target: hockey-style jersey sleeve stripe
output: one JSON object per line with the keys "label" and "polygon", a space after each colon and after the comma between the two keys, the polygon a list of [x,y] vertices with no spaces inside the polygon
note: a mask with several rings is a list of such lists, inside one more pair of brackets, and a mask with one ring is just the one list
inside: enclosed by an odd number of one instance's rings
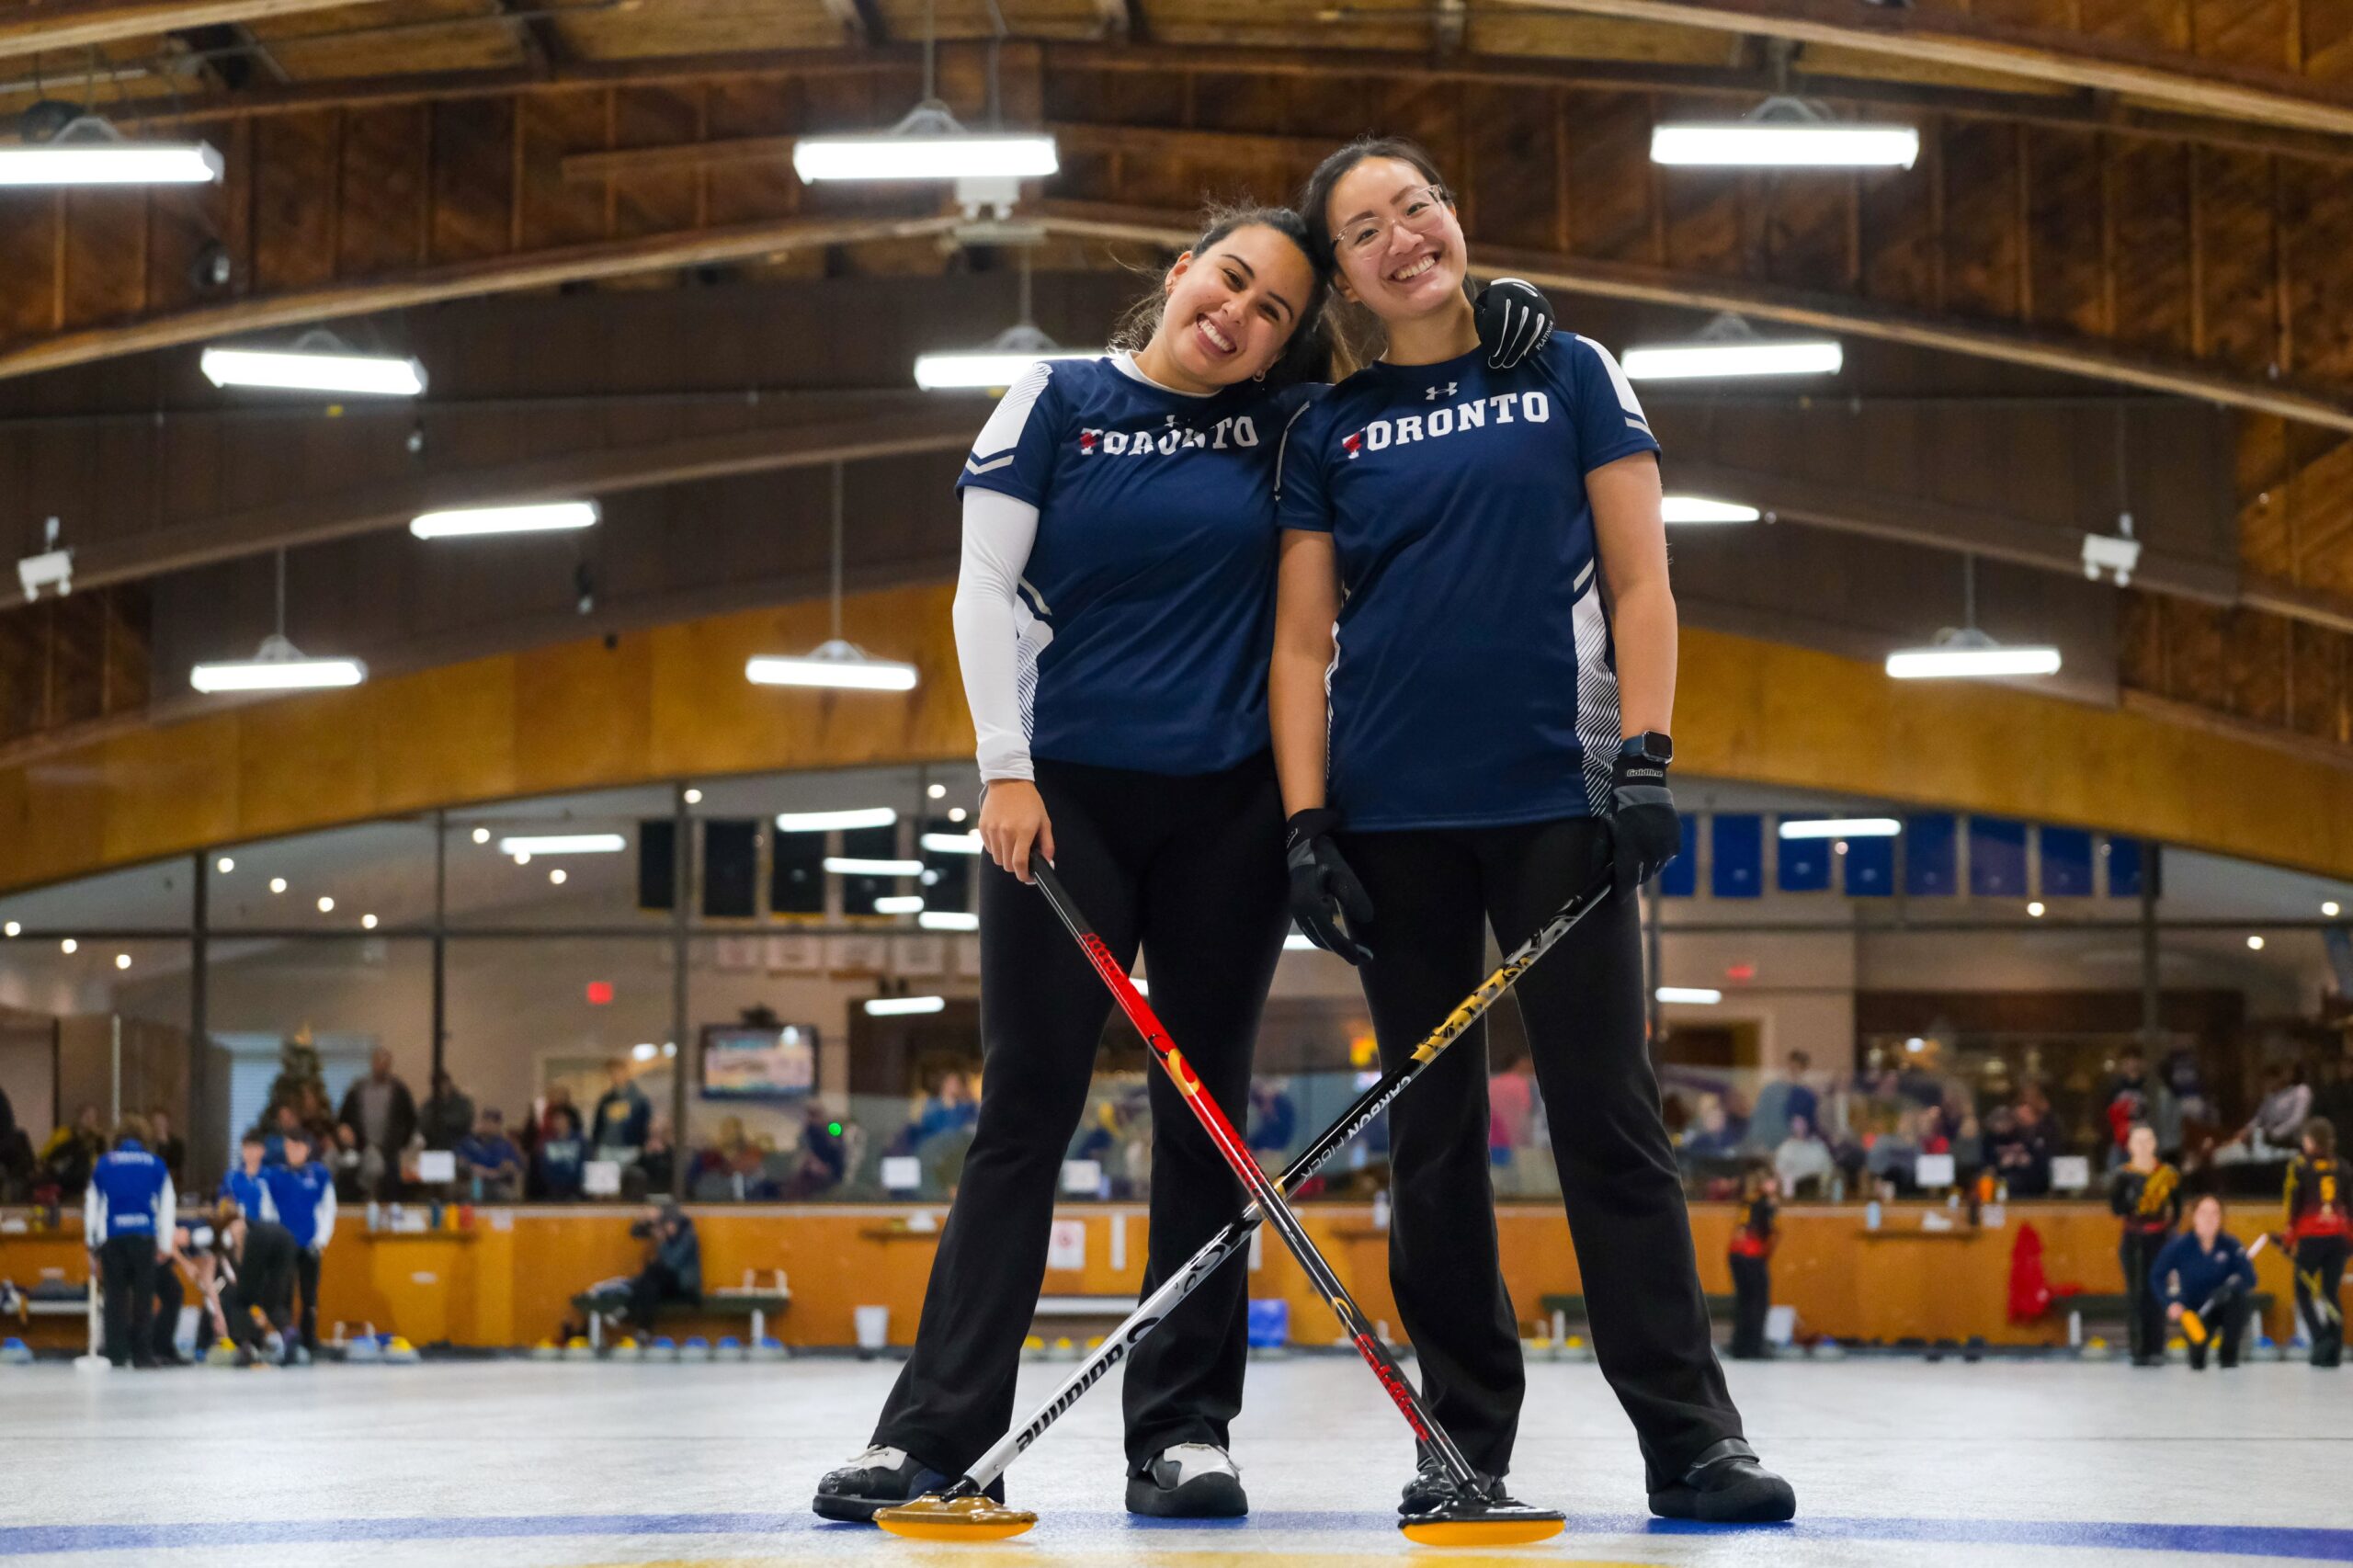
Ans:
{"label": "hockey-style jersey sleeve stripe", "polygon": [[1054,420],[1049,396],[1054,362],[1042,360],[1031,365],[1003,396],[977,437],[960,480],[960,486],[977,486],[999,491],[1037,506],[1043,501],[1051,470]]}
{"label": "hockey-style jersey sleeve stripe", "polygon": [[1574,341],[1606,375],[1610,390],[1614,393],[1619,412],[1626,427],[1651,434],[1647,419],[1629,379],[1619,363],[1607,348],[1595,340],[1578,335]]}

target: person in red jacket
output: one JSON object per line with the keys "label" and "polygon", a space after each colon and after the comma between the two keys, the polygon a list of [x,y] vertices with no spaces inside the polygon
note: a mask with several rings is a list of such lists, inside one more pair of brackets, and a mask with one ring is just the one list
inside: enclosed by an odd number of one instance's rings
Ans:
{"label": "person in red jacket", "polygon": [[1736,1319],[1729,1354],[1735,1359],[1761,1359],[1768,1357],[1765,1335],[1770,1300],[1768,1260],[1775,1244],[1775,1222],[1778,1180],[1770,1166],[1756,1160],[1744,1173],[1739,1210],[1730,1241],[1728,1261],[1734,1285]]}
{"label": "person in red jacket", "polygon": [[2335,1127],[2326,1118],[2313,1117],[2302,1125],[2301,1156],[2289,1165],[2285,1190],[2286,1246],[2294,1260],[2296,1304],[2312,1337],[2311,1362],[2315,1367],[2335,1368],[2341,1363],[2344,1342],[2344,1318],[2338,1298],[2349,1250],[2353,1252],[2353,1207],[2348,1207],[2346,1170],[2335,1153]]}

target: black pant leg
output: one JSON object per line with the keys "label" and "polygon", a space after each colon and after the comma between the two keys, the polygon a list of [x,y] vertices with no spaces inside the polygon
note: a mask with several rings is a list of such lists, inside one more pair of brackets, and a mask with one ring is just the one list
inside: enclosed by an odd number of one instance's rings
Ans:
{"label": "black pant leg", "polygon": [[2210,1339],[2216,1346],[2221,1369],[2232,1369],[2239,1363],[2253,1305],[2245,1291],[2228,1286],[2216,1307],[2206,1318]]}
{"label": "black pant leg", "polygon": [[309,1247],[303,1246],[297,1249],[294,1258],[294,1268],[301,1294],[301,1303],[299,1322],[300,1341],[304,1348],[315,1354],[317,1349],[318,1296],[321,1276],[322,1256]]}
{"label": "black pant leg", "polygon": [[[1596,909],[1519,981],[1518,994],[1541,1091],[1599,1367],[1636,1429],[1653,1490],[1673,1481],[1704,1450],[1744,1431],[1716,1358],[1680,1176],[1664,1123],[1646,1036],[1643,959],[1636,900],[1613,896]],[[1607,857],[1607,828],[1591,819],[1573,819],[1526,828],[1489,830],[1479,836],[1489,912],[1499,944],[1507,951],[1593,881]]]}
{"label": "black pant leg", "polygon": [[[1404,1330],[1418,1356],[1417,1376],[1429,1411],[1476,1470],[1497,1476],[1507,1472],[1526,1383],[1516,1317],[1500,1272],[1489,1154],[1488,1057],[1483,1022],[1461,1036],[1388,1109],[1392,1214],[1389,1241],[1390,1278]],[[1367,890],[1375,912],[1362,934],[1376,957],[1359,971],[1385,1071],[1395,1071],[1484,976],[1485,937],[1476,861],[1461,835],[1435,831],[1347,835],[1342,850]]]}
{"label": "black pant leg", "polygon": [[[904,1449],[948,1474],[961,1474],[1011,1424],[1021,1343],[1035,1318],[1061,1166],[1087,1096],[1095,1060],[1112,998],[1043,895],[983,858],[979,865],[983,1071],[976,1130],[931,1271],[914,1348],[879,1418],[872,1442]],[[1136,949],[1136,878],[1116,851],[1093,777],[1040,763],[1038,782],[1054,829],[1060,879],[1117,958],[1131,967]],[[1130,809],[1149,814],[1153,803],[1136,800]]]}
{"label": "black pant leg", "polygon": [[1746,1359],[1762,1358],[1766,1353],[1766,1330],[1770,1291],[1767,1259],[1736,1254],[1727,1257],[1735,1292],[1735,1324],[1730,1352],[1733,1358]]}
{"label": "black pant leg", "polygon": [[[2342,1238],[2309,1237],[2298,1244],[2293,1257],[2298,1308],[2312,1340],[2311,1362],[2318,1368],[2340,1364],[2345,1338],[2340,1293],[2349,1244]],[[2337,1308],[2337,1315],[2332,1318],[2328,1308]]]}
{"label": "black pant leg", "polygon": [[2164,1299],[2149,1279],[2157,1255],[2167,1237],[2128,1231],[2120,1246],[2120,1265],[2125,1278],[2128,1320],[2128,1345],[2134,1359],[2160,1359],[2165,1352],[2166,1324]]}
{"label": "black pant leg", "polygon": [[[1264,758],[1200,784],[1180,829],[1160,845],[1143,874],[1141,938],[1154,1008],[1215,1104],[1241,1132],[1247,1112],[1252,1060],[1260,1015],[1290,920],[1281,846],[1283,819],[1270,760]],[[1228,1446],[1230,1422],[1240,1410],[1246,1363],[1246,1268],[1230,1259],[1131,1354],[1122,1383],[1129,1462],[1136,1474],[1164,1448],[1188,1441]],[[1164,1071],[1148,1069],[1153,1136],[1148,1262],[1142,1290],[1147,1296],[1178,1270],[1240,1210],[1245,1199],[1242,1186]]]}
{"label": "black pant leg", "polygon": [[631,1280],[628,1290],[629,1317],[633,1327],[632,1332],[642,1335],[651,1332],[659,1304],[665,1295],[664,1278],[666,1273],[659,1264],[650,1264]]}
{"label": "black pant leg", "polygon": [[186,1295],[176,1267],[159,1259],[153,1267],[153,1288],[149,1293],[153,1305],[151,1330],[146,1342],[149,1355],[159,1362],[176,1359],[176,1329],[179,1313],[186,1301]]}
{"label": "black pant leg", "polygon": [[116,1367],[127,1366],[133,1357],[132,1310],[137,1285],[134,1276],[136,1257],[143,1253],[152,1257],[153,1242],[151,1237],[132,1234],[112,1236],[101,1243],[98,1251],[98,1273],[102,1288],[103,1354]]}

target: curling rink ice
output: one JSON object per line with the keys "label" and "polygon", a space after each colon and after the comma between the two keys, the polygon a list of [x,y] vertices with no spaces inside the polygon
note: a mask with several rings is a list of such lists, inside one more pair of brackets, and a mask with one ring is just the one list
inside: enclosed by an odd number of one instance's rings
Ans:
{"label": "curling rink ice", "polygon": [[[1759,1450],[1798,1487],[1796,1525],[1746,1529],[1664,1524],[1645,1515],[1630,1430],[1593,1366],[1533,1365],[1515,1482],[1521,1495],[1567,1511],[1568,1532],[1540,1546],[1490,1551],[1412,1547],[1393,1529],[1392,1502],[1411,1460],[1396,1415],[1353,1358],[1312,1356],[1255,1364],[1235,1446],[1256,1511],[1249,1520],[1208,1525],[1132,1520],[1121,1511],[1117,1390],[1100,1386],[1009,1474],[1011,1500],[1041,1513],[1038,1529],[1002,1545],[926,1545],[813,1519],[805,1507],[817,1474],[860,1445],[897,1363],[812,1358],[783,1364],[681,1366],[485,1362],[301,1370],[83,1375],[58,1364],[0,1370],[0,1560],[95,1568],[133,1564],[799,1564],[1149,1565],[1327,1568],[1386,1558],[1468,1563],[1934,1564],[2165,1565],[2239,1560],[2353,1561],[2353,1374],[2266,1363],[2223,1374],[2097,1365],[1859,1359],[1835,1364],[1733,1364],[1727,1369]],[[1033,1364],[1022,1379],[1025,1404],[1063,1370]]]}

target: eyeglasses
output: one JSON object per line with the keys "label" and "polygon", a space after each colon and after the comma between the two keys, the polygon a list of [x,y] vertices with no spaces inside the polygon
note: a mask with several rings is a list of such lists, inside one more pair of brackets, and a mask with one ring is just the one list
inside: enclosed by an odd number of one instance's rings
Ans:
{"label": "eyeglasses", "polygon": [[1438,186],[1427,186],[1408,193],[1393,210],[1394,217],[1358,220],[1334,238],[1335,249],[1352,255],[1363,255],[1386,240],[1393,225],[1401,223],[1415,233],[1427,235],[1441,225],[1449,195]]}

